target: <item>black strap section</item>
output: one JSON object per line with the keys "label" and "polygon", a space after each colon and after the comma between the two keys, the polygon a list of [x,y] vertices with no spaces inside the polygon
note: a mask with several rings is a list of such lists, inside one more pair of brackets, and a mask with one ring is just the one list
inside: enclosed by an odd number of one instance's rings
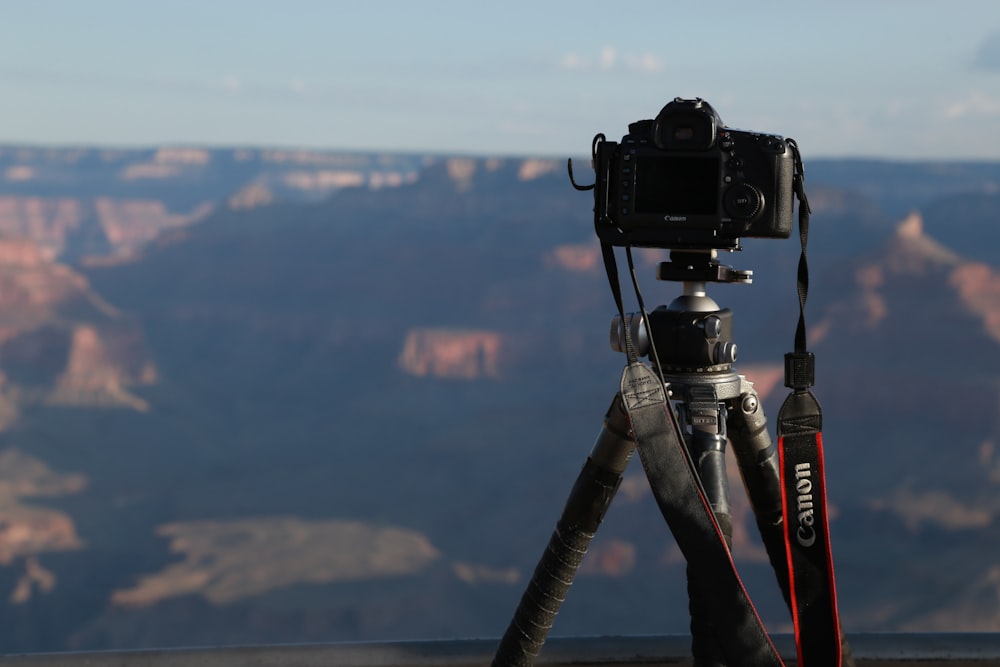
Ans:
{"label": "black strap section", "polygon": [[810,209],[804,187],[804,167],[797,143],[791,139],[786,139],[787,143],[793,152],[794,163],[793,182],[793,190],[799,201],[798,217],[801,252],[797,272],[797,288],[800,311],[795,335],[794,352],[785,355],[785,385],[790,388],[803,389],[814,385],[814,356],[807,352],[807,342],[805,314],[805,307],[808,294],[809,282],[807,259],[807,247]]}
{"label": "black strap section", "polygon": [[612,245],[602,242],[601,246],[603,259],[609,283],[622,325],[626,349],[626,355],[629,363],[635,362],[638,358],[625,316],[623,300],[618,272],[617,263]]}
{"label": "black strap section", "polygon": [[827,508],[822,443],[822,415],[820,405],[809,389],[815,382],[815,358],[807,349],[805,312],[809,283],[807,260],[808,227],[810,210],[804,187],[804,168],[797,143],[789,138],[786,143],[794,153],[793,190],[799,201],[799,234],[801,251],[797,274],[797,288],[800,311],[794,341],[794,351],[785,355],[785,385],[793,390],[779,410],[777,429],[785,547],[788,567],[788,601],[794,621],[799,667],[842,667],[845,652],[850,663],[849,650],[844,651],[839,623]]}
{"label": "black strap section", "polygon": [[698,582],[700,601],[716,625],[716,638],[728,667],[775,667],[783,664],[746,592],[737,572],[729,550],[682,441],[682,434],[672,410],[667,404],[664,385],[651,369],[641,362],[633,362],[626,367],[622,379],[622,393],[642,463],[659,507],[694,575],[689,580]]}

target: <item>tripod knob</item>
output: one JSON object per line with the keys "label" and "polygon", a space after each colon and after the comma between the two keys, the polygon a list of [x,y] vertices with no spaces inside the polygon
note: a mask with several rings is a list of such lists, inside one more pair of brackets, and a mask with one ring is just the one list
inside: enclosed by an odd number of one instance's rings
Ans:
{"label": "tripod knob", "polygon": [[712,353],[716,364],[730,364],[736,362],[737,351],[737,347],[735,343],[729,342],[717,342]]}
{"label": "tripod knob", "polygon": [[620,316],[614,316],[611,322],[610,335],[610,344],[613,351],[620,352],[627,352],[625,327],[628,326],[628,334],[635,352],[639,356],[645,356],[649,351],[649,341],[647,329],[641,313],[626,313],[624,326]]}
{"label": "tripod knob", "polygon": [[702,321],[701,326],[707,339],[711,340],[719,338],[722,332],[722,321],[717,315],[710,315]]}

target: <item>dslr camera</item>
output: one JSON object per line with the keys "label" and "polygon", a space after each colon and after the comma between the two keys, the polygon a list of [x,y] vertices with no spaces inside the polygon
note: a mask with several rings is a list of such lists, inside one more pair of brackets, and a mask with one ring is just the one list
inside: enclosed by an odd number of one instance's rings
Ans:
{"label": "dslr camera", "polygon": [[676,99],[664,106],[655,119],[633,122],[620,143],[595,138],[595,228],[600,240],[611,244],[674,249],[740,249],[740,237],[787,238],[792,230],[794,157],[792,149],[782,136],[727,128],[710,104],[701,99]]}

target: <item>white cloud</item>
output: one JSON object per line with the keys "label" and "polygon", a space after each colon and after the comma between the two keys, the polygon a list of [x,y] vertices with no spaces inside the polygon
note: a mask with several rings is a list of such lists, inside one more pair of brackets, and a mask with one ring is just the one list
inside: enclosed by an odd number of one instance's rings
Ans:
{"label": "white cloud", "polygon": [[645,73],[654,74],[662,70],[664,66],[663,60],[648,52],[637,55],[628,55],[625,59],[625,63],[628,68]]}
{"label": "white cloud", "polygon": [[953,120],[970,117],[979,117],[1000,116],[1000,97],[989,95],[978,90],[973,90],[962,99],[953,102],[945,108],[944,115],[949,119]]}
{"label": "white cloud", "polygon": [[606,72],[617,72],[630,71],[645,74],[655,74],[664,69],[664,61],[651,52],[619,54],[618,50],[611,46],[603,46],[594,58],[572,52],[564,55],[559,59],[557,64],[560,69],[587,72],[601,71]]}
{"label": "white cloud", "polygon": [[569,53],[562,56],[558,62],[558,66],[563,69],[576,70],[586,70],[590,68],[590,63],[587,59],[582,57],[575,53]]}
{"label": "white cloud", "polygon": [[243,88],[243,82],[238,76],[230,75],[225,78],[221,83],[221,88],[227,92],[234,93],[240,92]]}
{"label": "white cloud", "polygon": [[601,49],[599,58],[599,62],[601,70],[610,70],[614,68],[617,58],[617,51],[612,47],[606,46]]}

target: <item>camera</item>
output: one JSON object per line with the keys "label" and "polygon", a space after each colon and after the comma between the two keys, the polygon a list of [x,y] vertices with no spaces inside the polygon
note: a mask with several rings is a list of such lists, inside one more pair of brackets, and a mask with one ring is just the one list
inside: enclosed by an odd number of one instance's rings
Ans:
{"label": "camera", "polygon": [[787,238],[792,230],[794,157],[792,149],[782,136],[727,128],[710,104],[701,99],[676,99],[664,106],[655,119],[632,122],[620,143],[604,140],[600,134],[595,140],[594,163],[596,172],[595,199],[595,230],[602,241],[618,246],[627,245],[674,249],[740,249],[740,237]]}

